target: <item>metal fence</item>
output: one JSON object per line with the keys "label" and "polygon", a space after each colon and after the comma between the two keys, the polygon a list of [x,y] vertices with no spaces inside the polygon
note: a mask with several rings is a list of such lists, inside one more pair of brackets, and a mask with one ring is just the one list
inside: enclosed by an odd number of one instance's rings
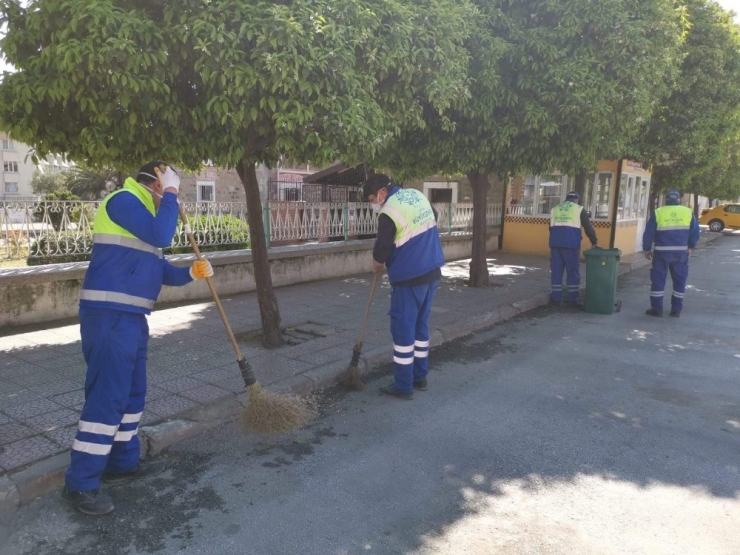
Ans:
{"label": "metal fence", "polygon": [[[0,260],[27,260],[31,263],[64,262],[87,259],[92,249],[92,226],[99,201],[43,201],[0,202]],[[263,218],[268,245],[280,245],[322,241],[343,241],[373,237],[377,231],[377,217],[368,203],[267,201],[263,205]],[[199,244],[206,250],[228,250],[232,248],[247,248],[250,243],[246,203],[234,203],[192,202],[183,204]],[[473,205],[469,203],[456,204],[435,204],[440,234],[472,234]],[[188,249],[188,240],[180,222],[171,247],[175,252]],[[501,224],[501,205],[488,205],[487,210],[487,226],[492,227]]]}

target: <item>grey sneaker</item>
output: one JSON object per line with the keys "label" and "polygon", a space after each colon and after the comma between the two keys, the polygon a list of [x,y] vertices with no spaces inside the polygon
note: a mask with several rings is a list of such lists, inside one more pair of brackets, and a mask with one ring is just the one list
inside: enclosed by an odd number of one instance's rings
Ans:
{"label": "grey sneaker", "polygon": [[74,509],[84,514],[96,516],[104,515],[108,514],[114,510],[114,506],[109,496],[98,489],[83,492],[71,490],[65,487],[62,493],[63,497],[68,500]]}
{"label": "grey sneaker", "polygon": [[424,379],[420,380],[414,381],[413,385],[414,389],[421,391],[427,391],[428,389],[428,384],[426,379]]}
{"label": "grey sneaker", "polygon": [[400,399],[407,400],[412,400],[414,396],[413,392],[408,393],[397,390],[393,384],[386,387],[381,387],[380,390],[383,393]]}
{"label": "grey sneaker", "polygon": [[160,473],[166,469],[166,462],[161,460],[159,461],[149,461],[141,462],[133,469],[124,473],[113,473],[105,472],[103,475],[103,483],[118,484],[135,479],[153,476]]}

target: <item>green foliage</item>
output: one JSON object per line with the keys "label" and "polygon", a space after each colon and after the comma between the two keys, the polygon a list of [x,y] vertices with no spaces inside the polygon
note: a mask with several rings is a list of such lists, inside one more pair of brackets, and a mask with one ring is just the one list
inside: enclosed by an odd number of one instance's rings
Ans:
{"label": "green foliage", "polygon": [[115,169],[107,168],[95,169],[84,166],[75,166],[66,174],[66,186],[70,191],[84,199],[93,200],[99,199],[105,196],[109,192],[117,187],[118,183],[118,175]]}
{"label": "green foliage", "polygon": [[19,72],[5,75],[0,88],[0,124],[19,140],[35,146],[37,153],[68,152],[72,159],[132,169],[155,156],[190,170],[207,158],[223,168],[246,162],[275,161],[282,153],[295,160],[319,164],[340,158],[350,160],[368,159],[404,127],[423,127],[422,103],[437,111],[446,109],[455,98],[467,96],[467,54],[462,44],[469,33],[474,11],[466,0],[289,0],[281,3],[241,0],[213,2],[203,0],[92,2],[85,0],[48,0],[32,2],[26,10],[11,0],[5,0],[0,11],[9,26],[0,48]]}
{"label": "green foliage", "polygon": [[81,235],[74,232],[63,232],[65,233],[44,234],[31,243],[27,260],[28,266],[86,261],[90,260],[90,253],[86,252],[92,244],[92,235]]}
{"label": "green foliage", "polygon": [[34,194],[39,195],[46,195],[55,191],[66,188],[66,177],[64,173],[58,172],[43,172],[37,169],[33,174],[31,184]]}
{"label": "green foliage", "polygon": [[[74,215],[69,211],[65,210],[65,205],[63,201],[75,201],[81,199],[67,189],[60,189],[47,194],[43,201],[39,202],[34,209],[34,214],[38,222],[49,221],[55,231],[61,231],[64,224],[65,214],[69,213],[70,221],[74,221]],[[80,213],[79,208],[76,215],[77,221],[79,221]]]}
{"label": "green foliage", "polygon": [[556,168],[571,172],[593,168],[599,158],[621,156],[639,135],[642,121],[648,121],[656,107],[656,100],[666,95],[676,76],[683,30],[682,15],[672,0],[572,0],[556,2],[549,0],[475,0],[482,14],[466,45],[471,54],[471,94],[440,116],[432,106],[425,105],[426,132],[408,131],[388,155],[388,163],[408,175],[422,175],[442,171],[446,173],[479,174],[551,171]]}
{"label": "green foliage", "polygon": [[735,135],[722,142],[718,162],[706,171],[695,173],[684,187],[687,192],[704,196],[711,200],[736,201],[740,196],[740,135]]}
{"label": "green foliage", "polygon": [[[211,216],[201,215],[190,219],[190,222],[194,237],[202,252],[208,252],[250,249],[249,230],[247,223],[237,217],[228,215],[220,216]],[[187,235],[184,230],[178,232],[175,238],[175,242],[186,246],[170,247],[164,250],[165,254],[172,254],[193,253]]]}
{"label": "green foliage", "polygon": [[740,130],[740,29],[733,21],[731,15],[712,0],[685,0],[690,28],[686,39],[680,77],[671,94],[662,103],[658,112],[652,120],[644,138],[643,156],[659,164],[653,182],[659,188],[694,188],[710,174],[719,175],[726,162],[728,141],[733,142]]}

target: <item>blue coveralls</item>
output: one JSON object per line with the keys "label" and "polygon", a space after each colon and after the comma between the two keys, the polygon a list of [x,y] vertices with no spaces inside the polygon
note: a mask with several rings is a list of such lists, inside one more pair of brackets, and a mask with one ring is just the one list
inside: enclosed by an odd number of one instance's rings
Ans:
{"label": "blue coveralls", "polygon": [[188,268],[173,267],[163,258],[161,249],[171,244],[177,224],[178,207],[176,194],[165,193],[156,216],[150,193],[132,179],[127,179],[123,190],[110,195],[99,209],[95,219],[92,258],[81,289],[79,314],[82,349],[88,367],[85,386],[85,400],[71,454],[71,463],[65,477],[66,486],[72,491],[89,491],[99,488],[103,471],[114,474],[131,471],[139,463],[140,449],[137,432],[144,408],[146,389],[146,362],[149,333],[146,317],[151,311],[162,285],[183,285],[192,281]]}
{"label": "blue coveralls", "polygon": [[[575,203],[567,200],[552,209],[549,242],[551,253],[550,259],[551,269],[551,301],[558,303],[562,301],[563,293],[563,273],[567,271],[567,302],[572,303],[577,302],[580,285],[580,250],[582,239],[581,228],[583,224],[592,243],[596,245],[596,235],[582,207]],[[563,218],[557,218],[559,212],[567,217]]]}
{"label": "blue coveralls", "polygon": [[[420,191],[393,187],[380,214],[390,217],[395,226],[395,237],[389,258],[385,261],[391,286],[390,326],[394,345],[394,386],[397,391],[412,393],[414,382],[426,379],[428,372],[428,360],[430,337],[428,324],[435,294],[438,288],[439,270],[444,264],[444,256],[432,207]],[[424,277],[437,273],[432,281],[427,281]],[[428,282],[415,284],[415,280]]]}
{"label": "blue coveralls", "polygon": [[667,204],[652,213],[647,223],[643,238],[643,251],[650,252],[655,244],[651,271],[651,282],[650,303],[652,308],[660,312],[664,310],[664,292],[668,273],[670,273],[673,285],[671,300],[671,311],[678,314],[682,312],[689,269],[689,260],[688,249],[694,249],[700,236],[699,225],[690,208],[676,204]]}

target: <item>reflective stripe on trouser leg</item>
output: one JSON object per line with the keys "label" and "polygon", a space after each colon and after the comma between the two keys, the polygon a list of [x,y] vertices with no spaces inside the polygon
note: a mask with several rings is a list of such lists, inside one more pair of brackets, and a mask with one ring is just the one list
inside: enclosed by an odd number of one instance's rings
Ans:
{"label": "reflective stripe on trouser leg", "polygon": [[568,302],[576,302],[578,298],[578,294],[580,286],[580,249],[562,249],[562,254],[565,264],[567,275],[566,279],[568,294],[567,298]]}
{"label": "reflective stripe on trouser leg", "polygon": [[145,322],[145,315],[100,308],[80,307],[80,326],[83,353],[88,367],[85,386],[85,401],[71,455],[71,463],[65,477],[66,486],[75,491],[88,491],[98,488],[116,437],[119,432],[129,399],[141,332],[141,321]]}
{"label": "reflective stripe on trouser leg", "polygon": [[138,465],[140,457],[140,444],[137,432],[144,408],[146,392],[146,363],[149,331],[147,322],[144,318],[141,323],[139,344],[128,402],[117,434],[114,439],[112,450],[107,464],[106,471],[114,474],[127,472]]}
{"label": "reflective stripe on trouser leg", "polygon": [[670,254],[670,259],[668,263],[668,267],[670,272],[673,284],[673,293],[671,299],[671,310],[680,313],[683,308],[683,304],[689,270],[688,264],[689,258],[687,252],[679,252]]}
{"label": "reflective stripe on trouser leg", "polygon": [[551,251],[550,261],[551,271],[551,286],[552,288],[551,297],[554,302],[558,302],[562,301],[563,291],[563,274],[565,270],[565,261],[562,254],[562,249],[558,248],[552,248]]}
{"label": "reflective stripe on trouser leg", "polygon": [[391,330],[394,346],[394,387],[398,390],[404,392],[413,392],[413,381],[415,330],[418,313],[418,306],[414,292],[415,287],[405,287],[393,286],[391,294],[391,308],[389,312],[391,319]]}
{"label": "reflective stripe on trouser leg", "polygon": [[423,295],[419,309],[416,325],[414,349],[414,364],[413,375],[414,381],[425,380],[428,374],[429,360],[428,358],[430,345],[429,320],[434,299],[435,294],[438,287],[438,281],[418,287]]}
{"label": "reflective stripe on trouser leg", "polygon": [[657,251],[653,255],[652,267],[650,272],[651,284],[650,302],[651,308],[663,312],[663,302],[664,292],[667,274],[667,269],[666,256]]}

